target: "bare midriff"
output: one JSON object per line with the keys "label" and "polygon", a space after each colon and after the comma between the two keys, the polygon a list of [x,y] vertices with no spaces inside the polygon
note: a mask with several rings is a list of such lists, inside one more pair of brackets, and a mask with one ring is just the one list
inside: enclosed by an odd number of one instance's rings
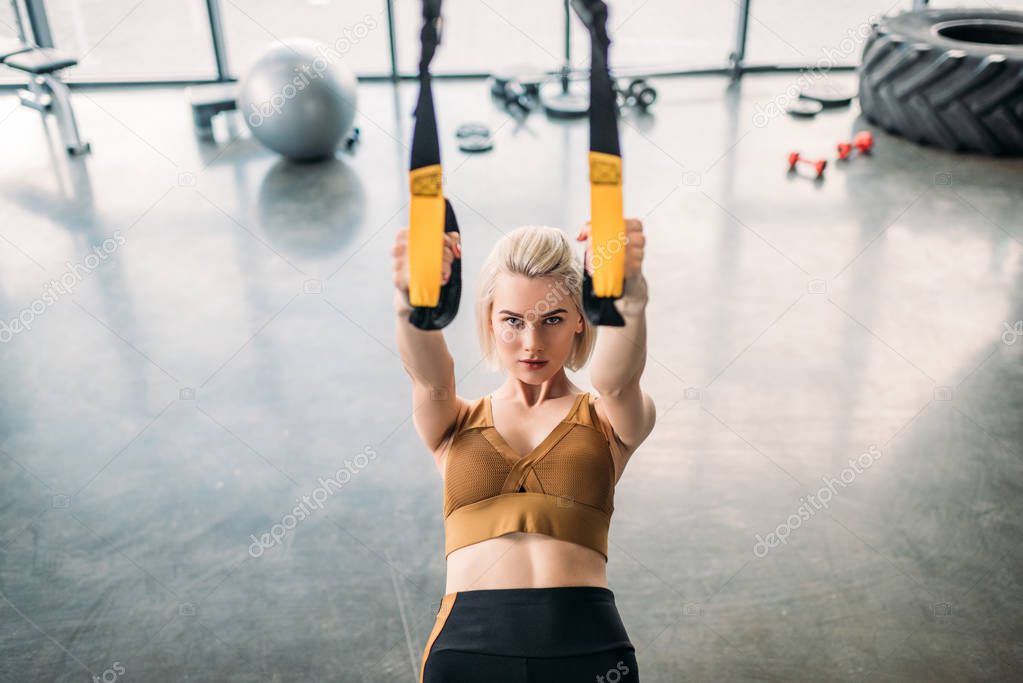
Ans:
{"label": "bare midriff", "polygon": [[598,552],[588,547],[542,534],[514,532],[486,540],[454,550],[447,557],[446,593],[491,589],[559,587],[564,586],[594,586],[607,588],[606,559]]}

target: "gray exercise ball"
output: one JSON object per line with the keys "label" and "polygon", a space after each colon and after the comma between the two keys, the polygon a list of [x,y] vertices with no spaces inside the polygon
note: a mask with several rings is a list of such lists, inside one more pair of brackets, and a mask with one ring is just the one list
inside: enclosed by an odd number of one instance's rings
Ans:
{"label": "gray exercise ball", "polygon": [[314,40],[303,38],[290,38],[272,43],[242,79],[238,101],[239,109],[254,137],[267,147],[294,161],[309,161],[333,156],[337,146],[352,127],[356,111],[357,80],[353,73],[342,61],[338,51]]}

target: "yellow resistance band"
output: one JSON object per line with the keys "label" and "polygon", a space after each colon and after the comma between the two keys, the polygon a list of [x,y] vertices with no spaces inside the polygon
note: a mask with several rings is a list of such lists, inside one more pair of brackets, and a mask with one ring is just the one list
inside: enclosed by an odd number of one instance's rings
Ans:
{"label": "yellow resistance band", "polygon": [[591,194],[591,255],[593,268],[592,279],[594,294],[599,297],[621,297],[623,288],[625,261],[625,225],[623,209],[622,176],[622,160],[620,156],[590,150],[589,155]]}
{"label": "yellow resistance band", "polygon": [[441,286],[446,207],[441,184],[441,165],[436,164],[411,170],[409,175],[411,196],[410,208],[408,250],[409,260],[409,299],[412,306],[434,307],[438,304]]}

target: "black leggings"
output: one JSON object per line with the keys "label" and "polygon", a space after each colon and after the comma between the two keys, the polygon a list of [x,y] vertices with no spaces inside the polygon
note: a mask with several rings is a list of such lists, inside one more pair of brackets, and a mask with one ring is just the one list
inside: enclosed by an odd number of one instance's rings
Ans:
{"label": "black leggings", "polygon": [[633,647],[622,648],[577,656],[534,658],[478,654],[447,650],[431,653],[427,662],[424,683],[639,683],[638,666]]}
{"label": "black leggings", "polygon": [[634,647],[629,639],[614,602],[613,593],[607,588],[583,586],[463,591],[445,595],[440,603],[435,624],[424,651],[419,683],[639,683],[639,670]]}

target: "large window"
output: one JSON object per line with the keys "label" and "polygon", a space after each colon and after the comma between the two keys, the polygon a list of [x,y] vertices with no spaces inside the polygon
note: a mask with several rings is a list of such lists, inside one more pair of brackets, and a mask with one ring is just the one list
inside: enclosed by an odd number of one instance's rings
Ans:
{"label": "large window", "polygon": [[[393,66],[386,0],[10,0],[0,0],[0,38],[18,35],[14,3],[44,5],[55,45],[79,56],[80,65],[64,74],[69,81],[212,80],[218,77],[207,1],[220,7],[228,76],[242,77],[268,45],[279,39],[304,36],[321,42],[361,76],[390,76]],[[565,0],[444,0],[444,39],[432,67],[436,74],[484,73],[519,66],[554,70],[565,60]],[[623,72],[726,68],[735,45],[741,0],[609,0],[612,64]],[[849,0],[845,2],[811,2],[807,0],[751,0],[745,59],[746,65],[856,66],[872,22],[888,14],[912,9],[913,0]],[[421,0],[393,0],[396,68],[403,75],[414,76],[418,67]],[[589,62],[589,38],[573,12],[571,50],[573,67],[584,68]],[[1023,10],[1023,0],[935,0],[930,7],[966,6]],[[2,69],[0,82],[17,81],[20,75]]]}
{"label": "large window", "polygon": [[911,0],[848,0],[844,2],[808,2],[804,0],[760,0],[751,3],[746,60],[747,64],[787,64],[832,66],[855,65],[859,63],[864,40],[870,35],[871,21],[879,19],[886,14],[911,9]]}
{"label": "large window", "polygon": [[[441,46],[431,66],[431,71],[438,74],[458,72],[486,72],[514,65],[528,65],[546,69],[559,67],[564,61],[564,4],[559,0],[540,2],[533,0],[445,0],[443,7],[444,20]],[[418,72],[419,34],[422,22],[420,0],[395,0],[395,25],[400,73],[414,74]]]}
{"label": "large window", "polygon": [[[0,0],[0,42],[5,42],[9,40],[14,40],[19,38],[19,33],[17,23],[17,17],[11,4],[8,0]],[[22,74],[8,68],[0,67],[0,84],[15,83],[24,83],[27,79]]]}
{"label": "large window", "polygon": [[[562,0],[445,0],[443,44],[432,65],[435,73],[488,71],[523,64],[550,69],[560,67],[564,61],[565,8]],[[701,0],[612,0],[609,9],[609,31],[612,37],[611,56],[615,67],[665,70],[724,65],[734,42],[736,5],[729,2],[708,3]],[[403,73],[414,74],[418,67],[418,34],[421,24],[420,0],[395,0],[399,70]],[[572,36],[572,64],[577,67],[588,66],[590,43],[585,29],[574,13],[571,18]]]}
{"label": "large window", "polygon": [[1018,11],[1023,11],[1023,0],[932,0],[929,6],[936,9],[944,9],[965,7],[976,9],[1002,9]]}
{"label": "large window", "polygon": [[46,7],[55,46],[76,54],[80,60],[78,66],[67,75],[70,80],[202,79],[215,77],[216,71],[210,39],[209,23],[205,0],[177,0],[170,2],[158,0],[47,0]]}
{"label": "large window", "polygon": [[[746,63],[755,64],[844,65],[857,65],[861,57],[863,42],[870,32],[870,22],[884,16],[912,10],[913,0],[848,0],[844,2],[810,2],[806,0],[755,0],[751,1]],[[928,5],[932,9],[945,9],[964,6],[979,9],[1002,9],[1023,10],[1023,0],[935,0]]]}
{"label": "large window", "polygon": [[359,75],[388,75],[391,69],[386,7],[385,0],[222,0],[221,5],[223,13],[230,70],[234,76],[243,76],[268,45],[279,39],[302,37],[316,40],[333,50]]}
{"label": "large window", "polygon": [[13,8],[9,3],[0,2],[0,39],[16,38],[18,34],[16,23],[16,19]]}
{"label": "large window", "polygon": [[[652,70],[665,70],[722,67],[727,61],[728,55],[734,48],[737,5],[729,1],[709,2],[698,0],[618,0],[609,3],[609,32],[612,38],[612,58],[615,64],[624,68],[637,67]],[[576,63],[586,65],[589,59],[589,40],[580,22],[576,20],[574,26],[574,40],[573,53]]]}

